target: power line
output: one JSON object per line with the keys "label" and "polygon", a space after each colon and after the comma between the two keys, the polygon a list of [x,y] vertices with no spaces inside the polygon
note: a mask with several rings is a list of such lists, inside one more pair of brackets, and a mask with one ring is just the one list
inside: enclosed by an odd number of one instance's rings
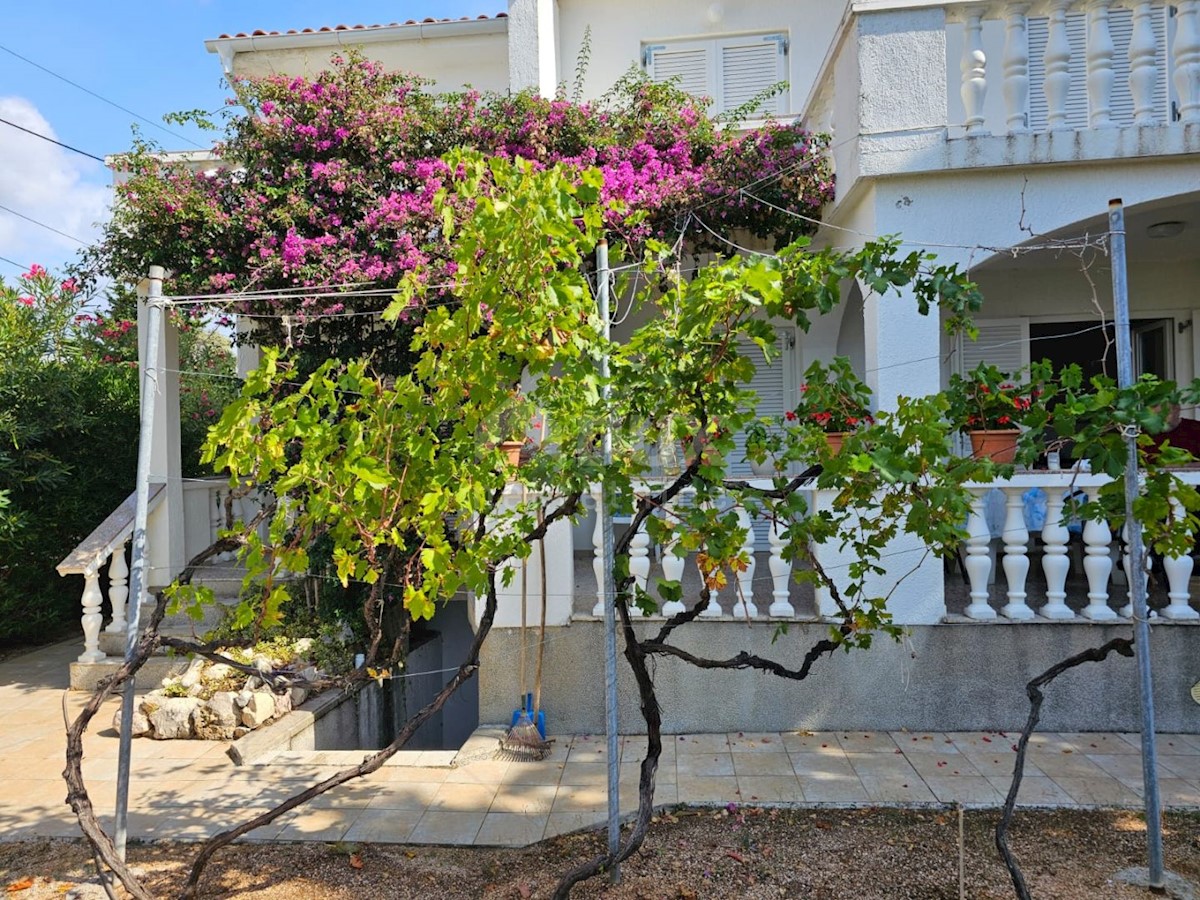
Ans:
{"label": "power line", "polygon": [[89,243],[63,231],[3,205],[0,205],[1,210],[73,241],[85,247],[89,246]]}
{"label": "power line", "polygon": [[31,266],[20,264],[13,260],[3,256],[0,256],[0,260],[11,265],[24,272],[28,272]]}
{"label": "power line", "polygon": [[103,158],[83,150],[74,147],[15,123],[0,117],[0,122],[9,126],[73,152],[97,161],[102,163],[106,162]]}
{"label": "power line", "polygon": [[174,137],[184,141],[200,149],[206,149],[202,145],[147,118],[50,69],[20,54],[5,46],[0,45],[0,49],[30,65],[52,76],[119,110],[133,116],[137,119]]}

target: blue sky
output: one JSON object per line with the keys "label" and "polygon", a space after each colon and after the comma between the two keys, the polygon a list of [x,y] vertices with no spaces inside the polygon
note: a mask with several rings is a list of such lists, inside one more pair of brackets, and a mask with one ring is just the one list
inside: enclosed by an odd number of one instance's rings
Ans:
{"label": "blue sky", "polygon": [[[507,0],[369,0],[333,3],[308,0],[157,0],[153,3],[115,0],[105,3],[86,3],[75,0],[6,0],[0,4],[0,45],[160,125],[164,113],[180,110],[221,108],[226,96],[217,55],[206,52],[204,41],[226,32],[385,23],[413,18],[492,14],[506,10]],[[0,255],[22,266],[38,262],[54,270],[74,258],[78,243],[18,217],[17,212],[86,242],[96,236],[95,223],[108,215],[110,174],[100,163],[0,124],[0,208],[0,230]],[[192,144],[154,128],[0,49],[0,117],[99,157],[128,148],[133,124],[166,149],[193,149]],[[168,126],[183,137],[203,144],[205,136],[190,127]],[[0,276],[10,283],[21,270],[0,259]]]}

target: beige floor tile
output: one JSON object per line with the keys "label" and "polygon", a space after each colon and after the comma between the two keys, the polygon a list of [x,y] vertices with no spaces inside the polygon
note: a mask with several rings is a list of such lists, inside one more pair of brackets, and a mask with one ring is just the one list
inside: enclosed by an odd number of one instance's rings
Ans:
{"label": "beige floor tile", "polygon": [[574,785],[570,786],[560,786],[557,790],[551,809],[551,813],[572,812],[591,812],[607,809],[608,794],[606,785]]}
{"label": "beige floor tile", "polygon": [[209,781],[188,781],[134,780],[136,775],[131,777],[129,789],[129,803],[131,808],[142,807],[168,807],[191,806],[198,802],[200,797],[212,787]]}
{"label": "beige floor tile", "polygon": [[[947,732],[946,735],[960,751],[976,751],[984,753],[994,752],[1000,748],[1006,748],[1011,750],[1011,745],[1016,743],[1018,735],[1006,733],[978,731],[970,732]],[[1049,739],[1047,735],[1033,735],[1045,741]]]}
{"label": "beige floor tile", "polygon": [[[646,736],[642,735],[622,737],[622,763],[641,760],[646,756],[648,744]],[[661,746],[660,761],[673,763],[676,756],[678,740],[673,735],[662,735],[661,740]]]}
{"label": "beige floor tile", "polygon": [[369,808],[362,811],[347,830],[342,839],[348,842],[391,843],[406,843],[421,817],[425,814],[425,810],[381,809],[373,809]]}
{"label": "beige floor tile", "polygon": [[924,777],[925,784],[938,800],[944,803],[957,803],[979,805],[998,806],[1003,803],[1003,794],[983,776],[975,775],[964,775],[959,777],[949,776]]}
{"label": "beige floor tile", "polygon": [[789,753],[793,768],[797,775],[816,778],[828,777],[851,778],[857,779],[857,774],[850,760],[840,750],[836,755],[817,752]]}
{"label": "beige floor tile", "polygon": [[540,762],[516,762],[511,765],[506,774],[504,780],[504,784],[557,785],[561,778],[565,763],[559,762],[544,761]]}
{"label": "beige floor tile", "polygon": [[446,783],[498,784],[502,782],[513,763],[509,761],[489,760],[473,762],[464,766],[452,768],[448,773],[445,779]]}
{"label": "beige floor tile", "polygon": [[[1157,752],[1161,754],[1180,755],[1189,755],[1196,756],[1200,755],[1200,735],[1178,734],[1157,734]],[[1133,736],[1137,741],[1140,748],[1140,736]]]}
{"label": "beige floor tile", "polygon": [[401,783],[409,782],[426,783],[441,783],[445,781],[452,770],[447,768],[415,766],[386,766],[369,776],[370,781]]}
{"label": "beige floor tile", "polygon": [[[984,776],[1011,777],[1016,761],[1016,753],[984,753],[972,750],[967,750],[963,754],[966,760]],[[1042,757],[1033,753],[1027,753],[1025,760],[1024,771],[1025,776],[1039,776],[1051,774],[1042,770],[1037,761]],[[1068,763],[1063,765],[1069,766],[1072,764]]]}
{"label": "beige floor tile", "polygon": [[935,796],[919,777],[915,776],[911,779],[887,777],[863,776],[860,780],[870,799],[875,802],[888,803],[931,803],[936,801]]}
{"label": "beige floor tile", "polygon": [[[1077,805],[1075,800],[1054,780],[1046,776],[1023,777],[1017,801],[1018,806],[1062,806],[1071,807]],[[1011,777],[988,776],[987,780],[997,789],[1002,798],[1006,797],[1011,783]]]}
{"label": "beige floor tile", "polygon": [[[1040,750],[1028,756],[1028,762],[1037,767],[1042,773],[1060,781],[1060,776],[1077,778],[1098,777],[1109,777],[1107,772],[1085,755],[1080,753],[1046,752]],[[1128,759],[1131,757],[1123,756],[1120,759]]]}
{"label": "beige floor tile", "polygon": [[677,778],[704,776],[731,776],[735,774],[731,753],[692,753],[678,753],[676,760]]}
{"label": "beige floor tile", "polygon": [[731,751],[735,753],[778,753],[787,751],[780,733],[776,732],[758,733],[746,732],[732,732],[727,735]]}
{"label": "beige floor tile", "polygon": [[428,843],[466,845],[472,844],[480,830],[485,816],[485,812],[444,811],[431,809],[425,813],[411,833],[408,840],[412,843]]}
{"label": "beige floor tile", "polygon": [[1157,757],[1163,776],[1180,778],[1200,784],[1200,757],[1188,755],[1180,755],[1159,753]]}
{"label": "beige floor tile", "polygon": [[604,785],[607,781],[607,763],[601,762],[568,762],[564,766],[559,781],[560,785]]}
{"label": "beige floor tile", "polygon": [[491,813],[509,813],[525,815],[544,814],[549,813],[558,790],[556,785],[502,785],[497,793],[490,808]]}
{"label": "beige floor tile", "polygon": [[361,809],[342,810],[338,809],[310,809],[302,808],[292,815],[279,833],[277,839],[283,841],[340,841],[350,827],[361,813]]}
{"label": "beige floor tile", "polygon": [[745,776],[794,776],[795,772],[788,754],[771,752],[735,752],[731,754],[735,774],[740,777]]}
{"label": "beige floor tile", "polygon": [[1200,807],[1200,787],[1194,781],[1175,778],[1161,778],[1159,782],[1160,796],[1164,805],[1171,807],[1180,807],[1195,808]]}
{"label": "beige floor tile", "polygon": [[439,767],[450,767],[453,763],[454,759],[457,755],[457,751],[451,750],[426,750],[418,757],[417,764],[422,766]]}
{"label": "beige floor tile", "polygon": [[527,815],[505,812],[493,812],[486,815],[473,843],[478,846],[500,846],[523,847],[541,840],[545,832],[549,816],[547,814]]}
{"label": "beige floor tile", "polygon": [[845,776],[797,777],[806,801],[812,803],[864,803],[870,800],[865,787],[856,775]]}
{"label": "beige floor tile", "polygon": [[730,802],[741,802],[740,790],[735,776],[685,776],[681,774],[676,783],[678,802],[684,803],[703,802],[725,803]]}
{"label": "beige floor tile", "polygon": [[486,812],[490,807],[497,792],[498,785],[456,784],[442,783],[427,805],[430,811],[463,812]]}
{"label": "beige floor tile", "polygon": [[[568,763],[605,763],[608,758],[607,748],[603,746],[590,745],[588,746],[574,746],[570,748],[566,758]],[[621,759],[621,750],[618,746],[618,759]]]}
{"label": "beige floor tile", "polygon": [[605,814],[601,812],[553,812],[548,816],[545,831],[545,839],[559,835],[581,830],[594,828],[605,821]]}
{"label": "beige floor tile", "polygon": [[[658,765],[655,774],[655,784],[675,784],[677,777],[677,769],[675,763],[665,765]],[[619,778],[623,781],[629,780],[635,782],[640,778],[641,766],[640,762],[634,763],[623,763],[619,768]]]}
{"label": "beige floor tile", "polygon": [[907,755],[906,760],[923,778],[982,777],[982,773],[974,766],[966,755],[957,752],[948,754],[922,752]]}
{"label": "beige floor tile", "polygon": [[[372,790],[366,807],[375,810],[397,809],[412,810],[425,808],[429,806],[442,788],[447,785],[441,783],[403,782],[388,782],[371,786]],[[460,796],[461,785],[455,785],[453,791],[454,796]]]}
{"label": "beige floor tile", "polygon": [[693,734],[676,736],[674,743],[677,754],[716,753],[729,753],[728,736],[722,732],[713,734]]}
{"label": "beige floor tile", "polygon": [[924,753],[935,753],[945,755],[959,752],[953,741],[946,733],[938,732],[914,732],[900,731],[889,733],[892,739],[905,754]]}
{"label": "beige floor tile", "polygon": [[888,732],[863,732],[838,732],[836,736],[839,744],[846,753],[887,753],[894,754],[897,749],[897,745]]}
{"label": "beige floor tile", "polygon": [[795,776],[781,776],[767,775],[763,776],[739,776],[737,779],[743,803],[765,802],[781,802],[796,803],[804,801],[805,797],[801,785]]}
{"label": "beige floor tile", "polygon": [[916,779],[920,778],[903,754],[890,754],[870,752],[847,752],[847,758],[857,774],[861,777]]}
{"label": "beige floor tile", "polygon": [[376,783],[371,783],[361,779],[355,779],[332,789],[310,800],[306,805],[313,808],[365,808],[376,797],[382,786]]}
{"label": "beige floor tile", "polygon": [[1087,755],[1117,755],[1140,754],[1140,747],[1136,744],[1132,744],[1121,736],[1116,734],[1094,733],[1061,733],[1060,738]]}
{"label": "beige floor tile", "polygon": [[1140,794],[1129,786],[1109,777],[1079,777],[1053,775],[1053,779],[1074,801],[1082,805],[1125,806],[1135,805],[1140,802]]}
{"label": "beige floor tile", "polygon": [[839,754],[843,752],[835,734],[830,732],[790,731],[781,733],[781,740],[787,752],[792,753],[814,753]]}

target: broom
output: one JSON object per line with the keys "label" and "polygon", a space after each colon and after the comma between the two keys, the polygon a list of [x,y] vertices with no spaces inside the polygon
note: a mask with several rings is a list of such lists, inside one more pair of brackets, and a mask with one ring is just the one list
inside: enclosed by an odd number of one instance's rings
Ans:
{"label": "broom", "polygon": [[[521,644],[519,658],[519,668],[520,688],[522,692],[521,707],[517,720],[498,743],[501,756],[518,761],[540,761],[548,755],[549,745],[543,738],[531,716],[528,695],[525,691],[527,672],[527,563],[522,559],[521,610]],[[522,503],[525,499],[525,490],[523,486]]]}

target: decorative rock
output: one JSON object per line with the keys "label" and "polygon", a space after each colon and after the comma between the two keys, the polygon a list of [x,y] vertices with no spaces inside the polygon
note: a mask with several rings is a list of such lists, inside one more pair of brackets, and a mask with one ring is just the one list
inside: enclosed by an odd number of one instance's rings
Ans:
{"label": "decorative rock", "polygon": [[298,707],[304,703],[308,696],[308,690],[302,687],[292,687],[289,692],[289,697],[292,708]]}
{"label": "decorative rock", "polygon": [[291,711],[292,707],[292,702],[290,692],[273,695],[274,703],[274,716],[281,716]]}
{"label": "decorative rock", "polygon": [[205,671],[205,679],[210,682],[214,682],[221,681],[235,674],[236,670],[227,664],[223,663],[214,663]]}
{"label": "decorative rock", "polygon": [[[149,732],[151,728],[148,718],[139,706],[134,711],[132,719],[132,723],[131,736],[136,737],[141,736]],[[121,710],[119,707],[115,710],[112,722],[112,727],[119,735],[121,727]]]}
{"label": "decorative rock", "polygon": [[199,685],[202,681],[207,662],[204,658],[197,657],[193,659],[186,670],[179,679],[179,683],[182,687],[190,689]]}
{"label": "decorative rock", "polygon": [[269,673],[275,669],[275,662],[269,657],[259,653],[252,658],[251,665],[260,672],[265,673]]}
{"label": "decorative rock", "polygon": [[260,726],[268,721],[273,717],[275,710],[275,704],[274,695],[266,691],[255,691],[241,711],[241,719],[243,724],[252,729]]}
{"label": "decorative rock", "polygon": [[156,709],[148,715],[149,722],[153,729],[153,737],[159,740],[186,739],[191,737],[194,727],[197,711],[202,703],[198,699],[189,697],[181,698],[168,697],[163,699]]}
{"label": "decorative rock", "polygon": [[245,683],[245,690],[250,691],[255,691],[262,687],[263,683],[262,679],[257,676],[250,676]]}
{"label": "decorative rock", "polygon": [[231,728],[237,726],[240,720],[239,710],[236,705],[236,695],[231,692],[216,692],[207,704],[208,715],[214,725]]}
{"label": "decorative rock", "polygon": [[238,739],[244,736],[250,732],[249,728],[242,726],[233,729],[233,739]]}
{"label": "decorative rock", "polygon": [[237,693],[235,697],[235,702],[238,708],[244,707],[249,703],[253,693],[252,689],[246,688]]}

